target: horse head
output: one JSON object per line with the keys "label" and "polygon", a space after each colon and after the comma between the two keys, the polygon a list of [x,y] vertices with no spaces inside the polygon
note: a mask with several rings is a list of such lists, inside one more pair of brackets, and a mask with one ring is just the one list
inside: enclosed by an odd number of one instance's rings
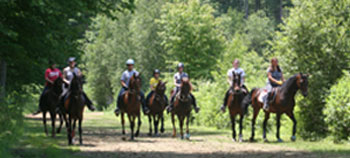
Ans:
{"label": "horse head", "polygon": [[232,72],[232,77],[233,75],[232,82],[232,90],[233,88],[234,92],[239,93],[241,92],[241,86],[240,88],[241,82],[241,73],[237,74],[234,72]]}
{"label": "horse head", "polygon": [[300,72],[297,76],[296,79],[297,77],[296,82],[298,87],[301,91],[303,96],[306,97],[308,94],[308,76],[309,76],[308,74],[304,74]]}
{"label": "horse head", "polygon": [[167,82],[165,82],[159,81],[157,85],[155,90],[156,94],[163,95],[165,93],[166,87]]}
{"label": "horse head", "polygon": [[60,95],[63,91],[62,87],[63,83],[64,83],[62,78],[60,77],[59,77],[54,81],[53,85],[53,89],[55,93]]}
{"label": "horse head", "polygon": [[190,82],[188,77],[184,77],[183,79],[182,77],[180,91],[181,96],[179,96],[183,99],[184,99],[189,95],[191,87]]}
{"label": "horse head", "polygon": [[74,93],[78,93],[82,92],[82,84],[81,77],[76,75],[77,74],[73,73],[74,75],[74,76],[70,84],[70,91]]}
{"label": "horse head", "polygon": [[138,74],[134,73],[132,77],[130,79],[129,83],[129,87],[131,91],[136,91],[137,93],[141,91],[141,83],[142,81],[140,75],[141,77],[140,73]]}

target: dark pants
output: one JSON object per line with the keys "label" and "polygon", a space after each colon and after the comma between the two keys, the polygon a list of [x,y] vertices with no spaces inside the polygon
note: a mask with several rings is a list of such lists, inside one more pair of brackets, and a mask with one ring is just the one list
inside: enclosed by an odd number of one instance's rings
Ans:
{"label": "dark pants", "polygon": [[[177,87],[176,88],[175,93],[171,98],[171,102],[170,106],[173,107],[173,105],[176,95],[180,89]],[[189,94],[192,100],[192,105],[195,107],[193,108],[197,108],[197,105],[196,100],[192,93]]]}
{"label": "dark pants", "polygon": [[[123,87],[120,91],[117,99],[117,104],[116,108],[119,109],[120,109],[121,105],[123,104],[123,100],[122,95],[127,89]],[[141,101],[142,108],[144,111],[146,107],[146,103],[145,99],[144,94],[141,90],[140,92],[140,96],[141,98],[140,102]]]}
{"label": "dark pants", "polygon": [[39,101],[39,106],[38,111],[41,111],[40,104],[42,102],[43,96],[49,88],[47,85],[46,85],[43,90],[43,91],[40,96]]}
{"label": "dark pants", "polygon": [[[229,91],[230,93],[231,87],[227,92],[226,90],[225,99],[224,97],[224,102],[223,106],[226,106],[227,105],[227,101],[229,96]],[[244,95],[247,95],[248,94],[248,90],[245,85],[242,85],[242,89],[244,89],[245,90]]]}
{"label": "dark pants", "polygon": [[[154,93],[154,91],[152,91],[147,95],[146,100],[146,104],[148,107],[149,101],[149,100]],[[166,105],[168,105],[168,99],[166,95],[164,95],[164,98],[166,102]]]}

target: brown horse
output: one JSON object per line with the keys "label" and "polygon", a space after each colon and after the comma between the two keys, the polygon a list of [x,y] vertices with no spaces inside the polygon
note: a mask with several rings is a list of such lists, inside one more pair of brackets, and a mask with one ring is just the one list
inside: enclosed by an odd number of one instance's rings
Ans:
{"label": "brown horse", "polygon": [[[60,96],[63,90],[62,89],[63,81],[60,77],[56,79],[51,87],[44,93],[40,99],[39,104],[39,106],[42,112],[43,118],[44,130],[47,136],[48,134],[48,133],[46,125],[46,113],[49,112],[50,114],[51,121],[52,127],[52,137],[55,137],[55,129],[56,111],[57,106],[58,108],[59,100]],[[63,121],[61,115],[59,115],[60,121],[60,127],[61,127],[63,123]],[[59,128],[57,132],[58,133],[60,132],[60,128]]]}
{"label": "brown horse", "polygon": [[[277,125],[277,131],[276,136],[279,142],[284,142],[280,137],[280,120],[282,113],[286,113],[289,118],[293,121],[293,128],[291,140],[294,141],[296,140],[295,132],[296,134],[296,120],[294,116],[294,112],[293,112],[295,104],[295,98],[296,92],[300,89],[303,96],[306,97],[308,93],[308,75],[299,73],[293,76],[286,81],[282,86],[274,89],[273,91],[275,94],[272,100],[270,100],[269,109],[265,111],[265,118],[263,124],[263,137],[264,141],[268,141],[266,138],[266,130],[267,122],[271,113],[276,113]],[[247,105],[252,104],[254,111],[252,122],[252,133],[250,141],[254,141],[254,137],[255,129],[254,129],[256,118],[260,110],[263,106],[263,102],[259,99],[260,95],[265,91],[261,87],[260,89],[256,88],[251,91],[249,95],[246,96],[243,102],[244,106],[249,106]]]}
{"label": "brown horse", "polygon": [[179,93],[175,94],[174,107],[172,111],[171,116],[173,128],[173,137],[176,137],[175,114],[177,116],[179,120],[180,131],[181,139],[183,139],[184,138],[183,129],[183,125],[185,118],[186,120],[186,133],[185,138],[187,139],[191,138],[190,137],[189,130],[189,120],[192,109],[192,106],[191,106],[193,102],[190,96],[190,92],[191,88],[189,79],[185,77],[182,79],[180,90]]}
{"label": "brown horse", "polygon": [[[82,145],[83,144],[82,139],[82,124],[84,107],[84,103],[82,86],[82,82],[80,77],[74,74],[74,76],[71,82],[69,91],[65,99],[64,105],[64,109],[62,110],[64,121],[65,119],[67,130],[68,144],[71,145],[73,144],[73,141],[75,134],[76,121],[78,120],[79,140],[80,145]],[[68,118],[67,120],[67,116],[68,114]]]}
{"label": "brown horse", "polygon": [[[127,113],[128,118],[130,123],[131,133],[131,140],[134,140],[134,136],[138,137],[141,124],[140,111],[140,107],[141,103],[140,99],[141,85],[141,81],[140,74],[136,75],[135,73],[130,79],[129,84],[129,89],[123,94],[122,95],[123,103],[120,107],[121,111],[122,133],[125,134],[125,128],[124,113]],[[135,121],[136,123],[136,117],[138,120],[138,125],[135,135],[134,133]]]}
{"label": "brown horse", "polygon": [[149,120],[149,128],[150,126],[149,132],[149,136],[153,135],[152,134],[152,118],[153,116],[153,121],[155,133],[156,137],[158,134],[158,125],[160,120],[161,122],[161,128],[160,130],[162,134],[164,131],[164,122],[163,111],[164,111],[167,104],[168,104],[165,98],[166,82],[159,81],[157,85],[153,94],[149,100],[148,105],[150,109],[150,112],[148,116]]}
{"label": "brown horse", "polygon": [[235,118],[238,113],[240,115],[239,126],[239,141],[242,142],[243,140],[242,132],[243,126],[243,121],[245,112],[245,108],[242,106],[242,102],[245,95],[244,94],[241,87],[240,88],[241,82],[241,74],[236,74],[237,73],[233,72],[233,78],[232,85],[230,89],[226,107],[227,106],[229,108],[229,112],[232,126],[232,140],[235,141],[236,141],[235,119]]}

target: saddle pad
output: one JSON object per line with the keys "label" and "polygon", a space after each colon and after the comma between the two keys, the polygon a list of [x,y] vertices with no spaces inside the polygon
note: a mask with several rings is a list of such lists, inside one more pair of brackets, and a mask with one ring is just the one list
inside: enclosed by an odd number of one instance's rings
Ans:
{"label": "saddle pad", "polygon": [[268,93],[267,90],[268,89],[262,89],[260,92],[258,99],[259,102],[263,103],[264,101],[264,99]]}

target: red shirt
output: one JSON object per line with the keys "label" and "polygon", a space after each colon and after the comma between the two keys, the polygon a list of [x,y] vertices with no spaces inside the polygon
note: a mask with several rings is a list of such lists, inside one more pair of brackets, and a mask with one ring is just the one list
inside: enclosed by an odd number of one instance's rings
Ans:
{"label": "red shirt", "polygon": [[[55,81],[58,77],[62,77],[62,74],[60,70],[56,68],[54,69],[48,68],[47,70],[46,68],[45,75],[45,79],[47,78],[52,81]],[[50,86],[51,85],[47,80],[45,84],[46,86]]]}

